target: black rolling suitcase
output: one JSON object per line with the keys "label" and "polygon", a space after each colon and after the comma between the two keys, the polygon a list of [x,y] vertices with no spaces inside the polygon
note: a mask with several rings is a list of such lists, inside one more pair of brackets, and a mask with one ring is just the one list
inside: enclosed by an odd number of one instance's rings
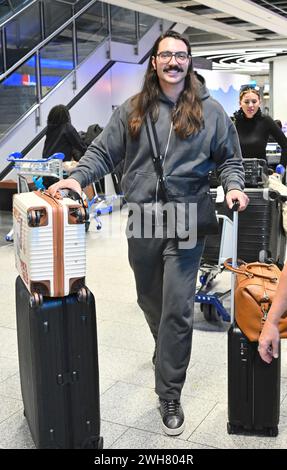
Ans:
{"label": "black rolling suitcase", "polygon": [[280,194],[276,195],[274,191],[271,191],[267,189],[247,189],[246,193],[250,199],[247,209],[241,213],[239,221],[238,234],[238,257],[246,262],[250,262],[258,260],[264,262],[270,261],[280,265],[284,265],[286,240],[283,228],[282,217],[282,204],[280,198]]}
{"label": "black rolling suitcase", "polygon": [[235,434],[247,431],[254,433],[260,433],[270,436],[277,436],[280,410],[280,356],[269,364],[265,363],[261,358],[257,350],[258,342],[250,342],[234,322],[229,329],[228,334],[228,418],[227,429],[229,434]]}
{"label": "black rolling suitcase", "polygon": [[[249,341],[239,328],[234,318],[236,307],[234,303],[235,281],[235,276],[232,272],[231,283],[231,325],[228,332],[228,413],[227,432],[230,434],[239,434],[246,431],[254,434],[261,433],[270,436],[277,436],[278,432],[278,428],[280,407],[280,357],[269,364],[265,363],[261,358],[257,349],[258,343]],[[232,266],[236,267],[237,261],[237,246],[238,214],[235,214],[233,220],[233,229]]]}
{"label": "black rolling suitcase", "polygon": [[[276,193],[266,188],[264,189],[246,189],[245,192],[248,196],[250,201],[248,207],[240,214],[238,230],[238,258],[248,262],[258,261],[265,262],[271,261],[279,265],[283,266],[285,257],[286,238],[284,233],[282,221],[282,204],[280,200],[280,196],[275,194]],[[207,237],[205,248],[203,255],[203,262],[210,264],[217,264],[221,237],[221,232],[217,235],[211,235]],[[215,204],[219,214],[224,215],[232,219],[231,212],[227,207],[225,202]],[[211,190],[212,198],[216,200],[216,190]],[[279,196],[278,198],[273,196]]]}
{"label": "black rolling suitcase", "polygon": [[58,298],[44,297],[42,305],[37,296],[31,296],[20,277],[16,281],[16,303],[18,348],[21,388],[25,414],[36,448],[47,449],[102,448],[102,439],[100,435],[99,380],[95,303],[93,295],[87,288],[83,287],[78,295],[74,294]]}

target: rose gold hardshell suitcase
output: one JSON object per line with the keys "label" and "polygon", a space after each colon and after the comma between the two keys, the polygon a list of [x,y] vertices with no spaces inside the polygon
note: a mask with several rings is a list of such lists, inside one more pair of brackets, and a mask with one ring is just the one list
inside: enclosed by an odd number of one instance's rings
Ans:
{"label": "rose gold hardshell suitcase", "polygon": [[13,201],[13,220],[16,267],[22,279],[30,293],[53,297],[61,297],[78,291],[85,284],[86,262],[86,245],[85,228],[86,214],[85,209],[79,202],[69,198],[55,199],[46,192],[35,191],[27,193],[15,194]]}

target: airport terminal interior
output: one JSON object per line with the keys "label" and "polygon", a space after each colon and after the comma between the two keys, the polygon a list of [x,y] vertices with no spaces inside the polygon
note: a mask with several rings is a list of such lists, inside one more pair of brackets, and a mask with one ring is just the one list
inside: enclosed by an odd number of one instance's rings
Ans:
{"label": "airport terminal interior", "polygon": [[[186,35],[191,44],[194,69],[203,77],[212,97],[219,101],[229,116],[239,109],[239,92],[247,86],[260,92],[262,112],[282,122],[282,132],[287,136],[287,49],[287,1],[240,1],[236,7],[234,2],[126,0],[119,1],[73,0],[13,0],[0,2],[0,302],[0,449],[36,449],[24,414],[19,371],[15,295],[15,281],[18,275],[15,263],[13,232],[12,197],[19,191],[30,191],[40,186],[42,176],[63,176],[61,163],[43,163],[42,157],[48,114],[53,105],[63,104],[68,107],[73,125],[82,134],[94,123],[104,128],[115,109],[129,97],[140,90],[153,43],[160,34],[170,29]],[[196,302],[191,356],[181,400],[185,416],[185,429],[181,435],[167,436],[162,429],[155,384],[153,363],[154,341],[138,303],[134,277],[128,261],[128,247],[125,233],[128,211],[120,186],[119,175],[110,175],[91,189],[100,196],[90,207],[90,222],[86,232],[86,284],[96,298],[100,399],[101,435],[106,449],[285,449],[287,445],[287,339],[281,341],[280,417],[277,437],[245,431],[237,435],[227,432],[228,413],[227,333],[229,328],[231,274],[223,269],[218,257],[208,269],[216,272],[208,293],[217,295],[227,318],[206,304]],[[280,146],[270,138],[266,150],[267,165],[274,171],[280,160]],[[271,237],[280,234],[281,242],[274,261],[284,265],[286,241],[283,225]],[[247,242],[251,250],[257,235],[255,231]],[[267,179],[256,181],[263,192]],[[197,293],[204,273],[201,268],[198,278]],[[262,253],[255,253],[253,261],[262,261]],[[272,200],[272,207],[282,208],[282,204]],[[15,151],[23,156],[15,162]],[[286,174],[280,180],[285,185]],[[26,185],[20,185],[22,176]],[[269,215],[262,225],[267,224]]]}

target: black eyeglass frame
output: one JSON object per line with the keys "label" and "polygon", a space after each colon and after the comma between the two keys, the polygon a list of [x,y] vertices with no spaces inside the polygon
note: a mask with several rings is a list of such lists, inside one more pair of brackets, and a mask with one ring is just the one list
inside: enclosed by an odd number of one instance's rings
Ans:
{"label": "black eyeglass frame", "polygon": [[[172,60],[172,57],[175,57],[175,59],[178,64],[182,64],[187,63],[191,56],[188,52],[182,51],[170,52],[172,51],[162,51],[158,53],[157,52],[156,56],[159,57],[162,62],[163,63],[167,64],[168,63]],[[170,56],[167,61],[163,61],[162,56],[162,54],[170,54]],[[186,55],[186,57],[183,61],[179,61],[178,59],[180,54],[182,54]]]}

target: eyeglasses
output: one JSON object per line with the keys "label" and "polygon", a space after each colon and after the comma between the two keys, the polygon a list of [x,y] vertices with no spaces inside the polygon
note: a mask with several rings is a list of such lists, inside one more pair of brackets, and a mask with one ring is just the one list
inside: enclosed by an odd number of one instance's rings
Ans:
{"label": "eyeglasses", "polygon": [[161,62],[165,64],[170,62],[173,56],[175,57],[175,59],[178,64],[183,64],[187,62],[190,56],[187,52],[183,51],[174,52],[168,51],[163,51],[159,53],[158,52],[157,56]]}

